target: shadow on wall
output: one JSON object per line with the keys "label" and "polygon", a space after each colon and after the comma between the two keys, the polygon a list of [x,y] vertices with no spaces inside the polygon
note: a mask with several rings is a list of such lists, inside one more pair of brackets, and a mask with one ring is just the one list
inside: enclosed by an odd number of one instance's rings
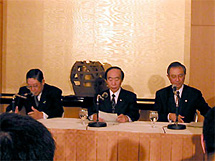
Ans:
{"label": "shadow on wall", "polygon": [[109,67],[113,66],[111,64],[107,63],[103,63],[103,65],[105,72]]}
{"label": "shadow on wall", "polygon": [[212,97],[209,99],[205,101],[209,104],[210,107],[214,107],[215,105],[215,96],[213,97]]}
{"label": "shadow on wall", "polygon": [[122,88],[132,92],[134,92],[134,89],[129,85],[122,85]]}
{"label": "shadow on wall", "polygon": [[148,82],[148,86],[151,94],[154,95],[155,95],[156,91],[160,89],[165,87],[166,86],[165,81],[166,80],[162,77],[158,75],[152,75],[149,80]]}

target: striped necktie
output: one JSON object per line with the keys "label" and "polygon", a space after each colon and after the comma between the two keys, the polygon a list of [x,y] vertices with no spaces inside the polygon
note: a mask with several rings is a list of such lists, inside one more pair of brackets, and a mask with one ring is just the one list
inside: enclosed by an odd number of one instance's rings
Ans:
{"label": "striped necktie", "polygon": [[34,96],[34,100],[35,100],[36,107],[38,107],[39,103],[38,98],[37,96]]}
{"label": "striped necktie", "polygon": [[112,102],[111,100],[112,106],[112,113],[115,113],[115,108],[116,104],[115,100],[115,96],[116,95],[112,94]]}

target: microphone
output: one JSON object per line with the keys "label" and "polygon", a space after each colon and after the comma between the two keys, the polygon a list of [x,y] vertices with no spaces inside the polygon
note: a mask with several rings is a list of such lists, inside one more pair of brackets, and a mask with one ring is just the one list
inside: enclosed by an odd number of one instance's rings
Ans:
{"label": "microphone", "polygon": [[34,95],[30,92],[31,93],[19,94],[17,92],[14,96],[14,98],[17,97],[24,98],[22,99],[27,99],[28,94],[29,95],[32,96]]}
{"label": "microphone", "polygon": [[174,85],[172,85],[173,92],[176,96],[176,92],[177,88],[176,85],[172,84]]}
{"label": "microphone", "polygon": [[19,105],[21,97],[23,99],[27,99],[28,94],[29,95],[32,95],[31,91],[30,93],[20,94],[17,93],[13,95],[12,102],[12,110],[14,113],[16,106],[18,106]]}
{"label": "microphone", "polygon": [[106,92],[105,91],[102,95],[98,94],[97,97],[97,101],[98,103],[99,99],[103,100],[108,97],[108,93]]}
{"label": "microphone", "polygon": [[26,95],[24,94],[25,95],[16,94],[13,96],[23,98],[23,99],[27,99]]}
{"label": "microphone", "polygon": [[108,97],[108,93],[106,92],[105,91],[102,95],[98,94],[97,97],[96,108],[97,106],[96,112],[97,110],[96,116],[97,114],[97,118],[96,122],[92,122],[88,123],[88,126],[91,127],[105,127],[108,125],[104,122],[99,122],[99,113],[98,115],[99,111],[99,99],[103,100],[104,102],[104,99]]}
{"label": "microphone", "polygon": [[108,93],[106,92],[105,91],[102,95],[103,98],[107,98],[108,97]]}

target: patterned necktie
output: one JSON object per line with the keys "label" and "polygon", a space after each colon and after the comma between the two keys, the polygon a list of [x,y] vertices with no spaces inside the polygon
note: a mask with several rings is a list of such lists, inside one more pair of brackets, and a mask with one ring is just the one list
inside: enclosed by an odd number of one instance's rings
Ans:
{"label": "patterned necktie", "polygon": [[116,105],[115,100],[115,96],[116,95],[112,94],[112,113],[115,113],[115,107]]}
{"label": "patterned necktie", "polygon": [[176,93],[176,101],[175,99],[176,103],[176,106],[179,107],[180,94],[180,92],[178,90]]}
{"label": "patterned necktie", "polygon": [[38,98],[37,96],[34,96],[34,100],[35,100],[36,107],[38,107],[39,103]]}

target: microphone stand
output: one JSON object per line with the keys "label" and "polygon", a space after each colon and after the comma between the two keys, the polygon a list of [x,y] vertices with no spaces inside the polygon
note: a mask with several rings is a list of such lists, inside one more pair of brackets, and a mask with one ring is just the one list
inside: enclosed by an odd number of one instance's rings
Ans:
{"label": "microphone stand", "polygon": [[105,127],[108,125],[104,122],[99,122],[99,100],[100,98],[103,99],[99,94],[97,97],[96,108],[97,106],[97,111],[96,116],[97,114],[97,118],[96,122],[92,122],[88,123],[88,126],[91,127]]}
{"label": "microphone stand", "polygon": [[174,124],[170,124],[166,127],[169,129],[178,130],[186,129],[186,125],[180,124],[178,124],[178,120],[179,110],[179,106],[180,98],[179,93],[177,90],[176,97],[176,120]]}
{"label": "microphone stand", "polygon": [[15,104],[16,95],[13,95],[12,102],[12,111],[15,112],[16,105]]}

